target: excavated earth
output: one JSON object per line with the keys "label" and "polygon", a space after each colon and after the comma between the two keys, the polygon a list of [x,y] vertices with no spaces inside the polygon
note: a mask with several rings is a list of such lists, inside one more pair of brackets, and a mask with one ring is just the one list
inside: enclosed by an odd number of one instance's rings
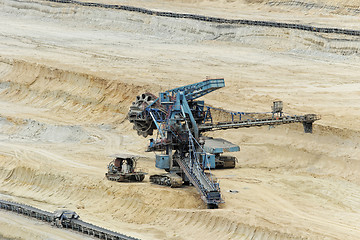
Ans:
{"label": "excavated earth", "polygon": [[[138,13],[33,0],[0,0],[0,198],[27,204],[49,211],[64,208],[75,210],[83,220],[124,234],[143,239],[360,239],[360,37],[253,26],[220,24],[152,16]],[[139,155],[139,166],[151,174],[162,172],[154,167],[154,154],[144,152],[148,139],[138,136],[126,118],[129,107],[136,96],[144,92],[154,93],[203,80],[209,77],[224,77],[227,86],[202,98],[209,104],[227,110],[254,112],[269,112],[273,100],[283,100],[285,112],[293,114],[317,113],[323,118],[314,124],[314,134],[304,134],[301,125],[228,130],[208,133],[207,136],[222,137],[241,146],[241,151],[235,154],[239,161],[235,169],[212,171],[218,179],[225,202],[216,210],[208,210],[193,187],[174,189],[151,184],[147,177],[142,183],[119,183],[106,181],[104,175],[112,154],[127,153]],[[157,10],[196,14],[237,19],[267,20],[360,30],[360,1],[320,0],[316,1],[218,0],[211,1],[183,0],[135,0],[129,1],[103,0],[102,3],[130,5]],[[10,213],[0,211],[0,239],[87,239],[87,237]]]}

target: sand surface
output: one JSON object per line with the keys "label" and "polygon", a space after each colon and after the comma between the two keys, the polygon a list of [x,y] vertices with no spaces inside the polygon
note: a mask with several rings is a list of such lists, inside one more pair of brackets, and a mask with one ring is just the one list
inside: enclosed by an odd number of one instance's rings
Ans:
{"label": "sand surface", "polygon": [[[143,239],[359,239],[360,231],[360,38],[341,35],[329,35],[292,30],[250,26],[229,26],[182,19],[172,19],[119,11],[35,1],[0,0],[0,198],[28,204],[49,211],[64,207],[76,211],[84,220],[103,227]],[[138,136],[125,118],[129,107],[137,95],[146,92],[154,93],[203,80],[207,77],[224,77],[227,86],[202,98],[212,106],[238,111],[270,111],[273,100],[283,100],[285,112],[295,114],[317,113],[323,118],[314,125],[314,134],[304,134],[301,125],[282,126],[271,129],[266,127],[212,132],[206,135],[220,137],[240,145],[241,151],[235,154],[239,161],[235,169],[214,171],[220,185],[225,201],[218,210],[207,210],[194,187],[175,189],[150,184],[147,176],[144,182],[131,184],[110,182],[104,178],[107,164],[112,160],[109,156],[118,153],[128,153],[140,156],[139,166],[152,174],[160,172],[154,165],[154,153],[144,153],[148,140]],[[153,9],[234,18],[261,19],[354,29],[360,29],[360,1],[210,1],[140,1],[121,1],[109,0],[104,2],[146,7]],[[12,214],[0,211],[0,237],[11,239],[88,239],[83,236]]]}

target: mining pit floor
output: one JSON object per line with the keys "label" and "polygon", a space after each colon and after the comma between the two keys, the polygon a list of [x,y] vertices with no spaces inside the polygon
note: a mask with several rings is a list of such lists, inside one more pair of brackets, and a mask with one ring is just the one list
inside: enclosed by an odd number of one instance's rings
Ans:
{"label": "mining pit floor", "polygon": [[[143,239],[266,239],[325,239],[352,240],[359,239],[360,231],[360,37],[255,26],[219,24],[186,19],[173,19],[117,10],[89,7],[35,0],[0,0],[0,173],[0,198],[27,204],[49,211],[64,208],[75,210],[83,220],[124,234]],[[207,209],[193,186],[176,189],[151,184],[147,177],[142,183],[119,183],[107,181],[104,176],[111,155],[124,153],[139,155],[139,166],[150,174],[162,172],[154,167],[154,153],[144,153],[149,139],[138,136],[126,118],[129,107],[136,96],[144,92],[158,92],[203,80],[208,77],[225,79],[226,87],[202,97],[211,106],[229,110],[249,112],[269,112],[273,100],[283,100],[285,112],[296,114],[316,113],[323,118],[315,123],[313,134],[304,134],[301,125],[226,130],[208,133],[210,137],[221,137],[240,146],[241,151],[235,154],[239,161],[234,169],[212,171],[218,179],[225,202],[216,210]],[[239,19],[266,20],[360,30],[360,1],[320,0],[316,1],[218,0],[126,1],[98,0],[102,3],[130,5],[157,10]],[[84,236],[10,213],[0,211],[0,239],[89,239]]]}

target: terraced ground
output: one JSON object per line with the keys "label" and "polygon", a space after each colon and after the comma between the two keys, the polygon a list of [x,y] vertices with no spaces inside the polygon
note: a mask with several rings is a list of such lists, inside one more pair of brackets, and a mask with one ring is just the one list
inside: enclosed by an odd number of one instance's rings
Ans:
{"label": "terraced ground", "polygon": [[[53,3],[46,1],[28,1],[0,0],[0,39],[0,198],[25,203],[49,211],[64,207],[77,211],[83,220],[112,230],[143,239],[357,239],[360,234],[360,177],[360,100],[359,65],[360,37],[323,34],[253,26],[217,24],[184,19],[173,19],[128,12]],[[226,87],[203,98],[213,106],[236,111],[269,111],[273,100],[280,99],[285,102],[285,111],[293,114],[316,113],[323,117],[316,124],[312,135],[302,133],[302,126],[298,125],[213,132],[208,135],[221,137],[240,145],[239,162],[235,169],[215,171],[226,202],[217,210],[207,210],[193,187],[174,189],[150,184],[147,177],[144,182],[131,184],[110,182],[104,179],[107,164],[115,153],[132,153],[140,156],[139,164],[151,174],[161,172],[154,167],[154,154],[144,152],[148,140],[138,136],[126,118],[128,108],[139,93],[160,91],[203,80],[207,77],[225,77]],[[360,1],[186,1],[109,1],[100,2],[138,6],[159,10],[232,18],[241,18],[309,24],[317,26],[357,29],[360,22]],[[85,237],[1,211],[0,224],[0,237],[12,239],[80,239]]]}

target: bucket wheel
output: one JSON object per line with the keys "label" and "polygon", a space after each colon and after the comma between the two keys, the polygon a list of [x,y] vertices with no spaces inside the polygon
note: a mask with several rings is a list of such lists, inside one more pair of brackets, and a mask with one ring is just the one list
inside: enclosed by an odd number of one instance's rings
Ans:
{"label": "bucket wheel", "polygon": [[151,117],[145,110],[150,104],[154,103],[154,102],[157,98],[156,96],[150,93],[145,93],[136,97],[136,99],[132,104],[128,113],[128,118],[130,122],[134,124],[133,129],[137,131],[138,135],[140,135],[144,137],[146,137],[153,134],[153,131],[156,127]]}

